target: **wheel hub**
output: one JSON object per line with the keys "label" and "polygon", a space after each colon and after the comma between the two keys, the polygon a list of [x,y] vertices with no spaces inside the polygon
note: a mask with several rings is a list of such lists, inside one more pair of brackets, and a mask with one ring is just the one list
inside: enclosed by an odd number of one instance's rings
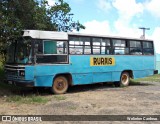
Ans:
{"label": "wheel hub", "polygon": [[64,82],[59,80],[58,82],[57,80],[57,84],[56,88],[60,90],[64,88]]}
{"label": "wheel hub", "polygon": [[122,81],[123,83],[127,83],[128,78],[127,75],[123,75],[122,77]]}

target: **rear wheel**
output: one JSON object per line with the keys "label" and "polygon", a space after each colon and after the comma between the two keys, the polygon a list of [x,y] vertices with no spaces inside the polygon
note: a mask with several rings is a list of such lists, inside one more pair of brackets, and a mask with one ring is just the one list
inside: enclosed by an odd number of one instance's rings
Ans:
{"label": "rear wheel", "polygon": [[52,93],[57,94],[63,94],[67,91],[68,87],[68,79],[67,81],[66,77],[62,76],[59,76],[55,78],[53,82],[53,85],[51,89]]}
{"label": "rear wheel", "polygon": [[130,80],[129,73],[127,72],[123,72],[121,75],[120,81],[120,85],[123,86],[128,86],[129,84],[129,78]]}
{"label": "rear wheel", "polygon": [[114,83],[115,87],[126,86],[127,86],[129,85],[129,81],[130,77],[128,72],[122,72],[120,79],[120,82],[116,82]]}

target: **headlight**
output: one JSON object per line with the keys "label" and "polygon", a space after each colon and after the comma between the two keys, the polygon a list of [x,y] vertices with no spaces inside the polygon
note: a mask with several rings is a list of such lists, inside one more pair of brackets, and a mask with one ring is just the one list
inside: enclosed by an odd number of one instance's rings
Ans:
{"label": "headlight", "polygon": [[20,71],[19,75],[21,76],[25,76],[25,71]]}

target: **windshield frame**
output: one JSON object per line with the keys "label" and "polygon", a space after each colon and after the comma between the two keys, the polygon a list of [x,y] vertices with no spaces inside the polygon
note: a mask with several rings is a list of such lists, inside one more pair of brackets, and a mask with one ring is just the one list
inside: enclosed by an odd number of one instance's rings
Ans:
{"label": "windshield frame", "polygon": [[[34,58],[33,60],[34,56],[34,48],[33,50],[34,46],[34,39],[33,39],[30,37],[19,37],[16,39],[10,39],[11,43],[10,41],[11,44],[10,44],[7,50],[7,54],[8,58],[6,60],[6,64],[22,65],[26,65],[30,64],[28,65],[34,64]],[[20,47],[20,45],[24,45],[25,46],[26,44],[23,44],[25,40],[26,41],[29,43],[30,41],[30,44],[27,44],[27,45],[31,45],[28,47],[30,48],[29,51],[30,49],[28,56],[25,56],[26,62],[22,62],[23,58],[18,63],[17,57],[18,59],[18,55],[20,52],[18,50],[23,49],[23,50],[22,54],[27,54],[28,51],[27,50],[27,46],[26,47],[24,50],[23,47]],[[8,49],[12,48],[10,46],[13,45],[13,47],[11,51]],[[13,55],[13,58],[10,59],[11,56],[9,55]],[[14,61],[9,61],[9,60],[13,60]],[[23,52],[25,51],[26,53]],[[19,48],[18,47],[19,44]],[[28,58],[28,62],[27,60]],[[12,52],[14,53],[11,53]]]}

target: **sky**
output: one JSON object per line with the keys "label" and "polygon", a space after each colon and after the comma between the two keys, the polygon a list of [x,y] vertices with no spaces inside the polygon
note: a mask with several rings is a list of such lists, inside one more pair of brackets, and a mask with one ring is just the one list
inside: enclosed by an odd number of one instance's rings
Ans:
{"label": "sky", "polygon": [[[138,29],[141,27],[150,28],[150,30],[146,30],[146,39],[153,39],[155,43],[156,52],[160,54],[160,0],[63,0],[69,4],[71,8],[71,11],[74,15],[73,19],[75,20],[79,20],[81,24],[82,24],[87,28],[84,30],[80,30],[80,33],[95,34],[105,35],[118,36],[127,37],[140,38],[142,34],[142,30]],[[48,0],[49,5],[54,5],[55,1],[56,0]]]}

